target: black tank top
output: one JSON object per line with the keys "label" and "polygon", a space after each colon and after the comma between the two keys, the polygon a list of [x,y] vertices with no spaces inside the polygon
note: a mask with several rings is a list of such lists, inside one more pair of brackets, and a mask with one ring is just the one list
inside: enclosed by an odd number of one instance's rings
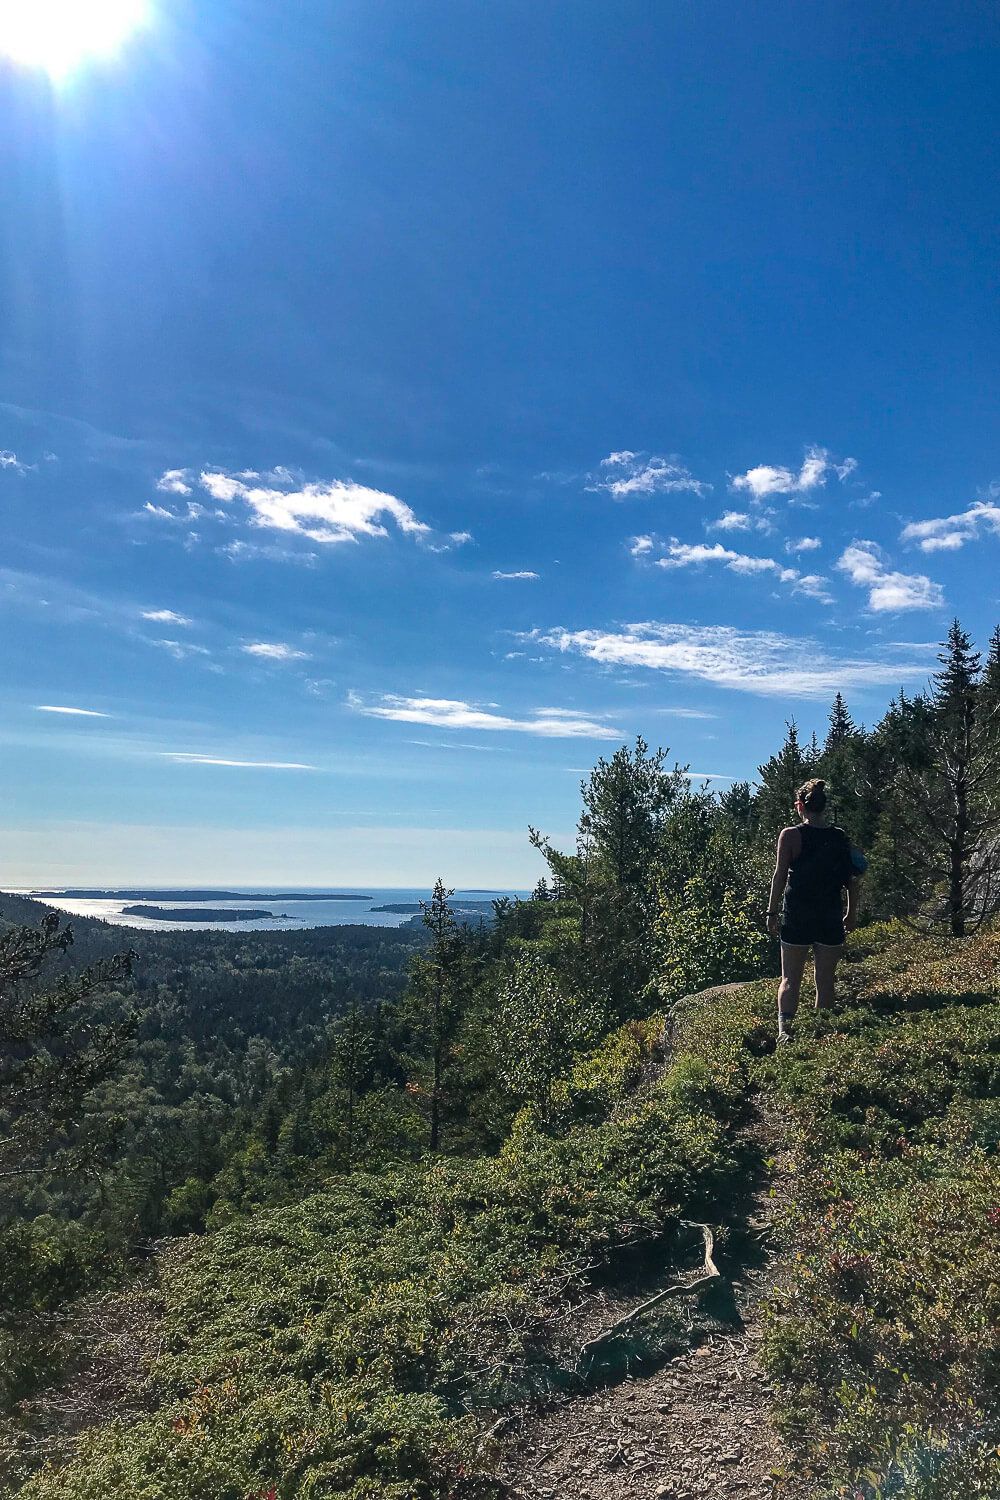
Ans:
{"label": "black tank top", "polygon": [[784,899],[784,919],[791,924],[800,919],[818,915],[840,915],[842,908],[842,889],[849,884],[853,874],[849,841],[844,831],[835,825],[816,827],[803,824],[800,829],[801,851],[791,864]]}

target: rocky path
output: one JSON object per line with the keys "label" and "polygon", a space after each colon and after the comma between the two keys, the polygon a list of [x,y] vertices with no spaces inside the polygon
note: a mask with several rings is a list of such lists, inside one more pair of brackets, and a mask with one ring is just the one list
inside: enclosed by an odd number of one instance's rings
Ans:
{"label": "rocky path", "polygon": [[[771,1391],[759,1359],[761,1305],[771,1286],[770,1225],[779,1199],[770,1191],[775,1180],[780,1194],[783,1160],[780,1144],[769,1140],[766,1123],[758,1120],[750,1129],[776,1162],[773,1178],[750,1185],[742,1221],[715,1255],[722,1276],[717,1284],[671,1305],[686,1324],[683,1350],[643,1370],[640,1366],[617,1380],[567,1397],[527,1417],[510,1437],[503,1477],[512,1500],[556,1497],[560,1500],[698,1500],[708,1496],[750,1500],[790,1499],[794,1491],[782,1475],[789,1458],[771,1422]],[[607,1328],[656,1287],[636,1295],[634,1286],[602,1300],[599,1316],[592,1308],[581,1330],[583,1340],[593,1335],[588,1323]],[[675,1268],[664,1273],[664,1285],[677,1273]]]}

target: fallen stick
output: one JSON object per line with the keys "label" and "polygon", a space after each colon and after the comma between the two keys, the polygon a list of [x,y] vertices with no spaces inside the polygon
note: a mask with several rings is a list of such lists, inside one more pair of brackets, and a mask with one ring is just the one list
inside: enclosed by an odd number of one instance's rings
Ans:
{"label": "fallen stick", "polygon": [[594,1350],[615,1336],[645,1312],[672,1296],[690,1294],[720,1278],[721,1274],[714,1260],[715,1239],[710,1225],[681,1220],[682,1226],[701,1229],[704,1245],[704,1274],[690,1281],[678,1281],[647,1299],[581,1347],[577,1357],[578,1364]]}

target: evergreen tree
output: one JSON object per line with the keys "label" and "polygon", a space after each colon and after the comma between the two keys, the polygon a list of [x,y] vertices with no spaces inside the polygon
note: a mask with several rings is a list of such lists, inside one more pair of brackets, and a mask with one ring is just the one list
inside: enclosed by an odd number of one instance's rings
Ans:
{"label": "evergreen tree", "polygon": [[558,890],[571,893],[579,911],[578,965],[566,978],[570,988],[588,989],[608,1003],[614,1015],[632,1016],[641,1005],[652,974],[654,952],[653,925],[656,913],[662,838],[668,812],[686,791],[689,783],[683,769],[666,770],[667,750],[652,751],[640,736],[633,750],[624,745],[608,760],[600,758],[589,778],[581,784],[583,811],[579,820],[576,853],[568,856],[555,850],[543,836],[531,829],[531,840],[548,861]]}
{"label": "evergreen tree", "polygon": [[775,839],[781,828],[788,825],[794,814],[795,795],[801,784],[816,772],[816,757],[801,747],[796,721],[792,720],[786,724],[786,738],[779,752],[758,768],[757,815],[762,838],[766,843]]}
{"label": "evergreen tree", "polygon": [[986,674],[969,635],[955,619],[944,644],[929,696],[908,702],[901,696],[880,727],[889,744],[894,770],[886,813],[885,840],[901,895],[910,912],[927,921],[943,923],[952,936],[962,937],[1000,909],[1000,736],[993,699],[997,673],[992,647]]}
{"label": "evergreen tree", "polygon": [[430,1150],[439,1150],[450,1074],[456,1060],[456,1045],[472,991],[472,977],[464,934],[456,922],[449,901],[454,892],[437,879],[430,902],[421,903],[423,922],[431,938],[427,951],[413,960],[409,987],[401,1007],[401,1017],[410,1026],[416,1076],[413,1085],[427,1102]]}
{"label": "evergreen tree", "polygon": [[828,754],[851,740],[857,731],[842,694],[838,690],[830,711],[828,732],[824,746],[824,754]]}

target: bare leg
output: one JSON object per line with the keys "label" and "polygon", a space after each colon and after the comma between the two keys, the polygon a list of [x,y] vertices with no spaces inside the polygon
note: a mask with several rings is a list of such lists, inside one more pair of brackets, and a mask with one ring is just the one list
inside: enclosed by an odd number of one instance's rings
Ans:
{"label": "bare leg", "polygon": [[797,1011],[803,972],[810,951],[807,945],[793,945],[782,943],[781,948],[782,975],[778,991],[778,1037],[787,1034],[787,1027]]}
{"label": "bare leg", "polygon": [[835,998],[834,983],[836,966],[844,951],[843,946],[830,946],[817,944],[814,949],[816,1001],[816,1010],[831,1009]]}

